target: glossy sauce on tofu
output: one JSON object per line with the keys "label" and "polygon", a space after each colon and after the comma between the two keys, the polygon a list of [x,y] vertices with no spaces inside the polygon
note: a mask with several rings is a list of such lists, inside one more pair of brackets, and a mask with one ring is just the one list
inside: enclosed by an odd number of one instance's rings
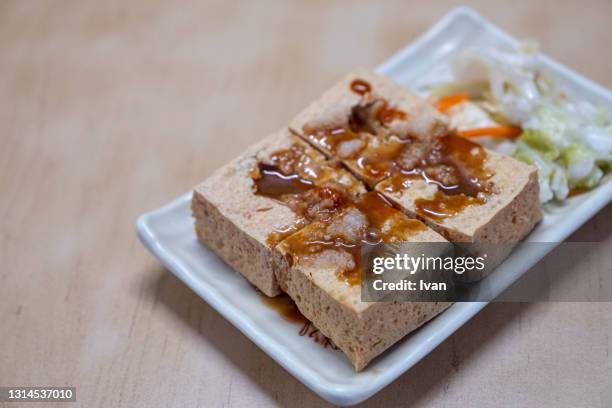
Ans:
{"label": "glossy sauce on tofu", "polygon": [[396,208],[378,192],[370,191],[354,200],[347,200],[344,205],[338,207],[335,215],[324,222],[319,222],[311,224],[297,233],[286,238],[282,244],[293,263],[298,262],[309,264],[336,267],[338,277],[350,285],[361,284],[361,253],[364,245],[375,245],[383,242],[388,243],[394,243],[406,241],[410,236],[420,231],[426,230],[426,226],[420,221],[408,218],[403,212]]}
{"label": "glossy sauce on tofu", "polygon": [[344,173],[325,162],[314,160],[307,152],[303,145],[294,144],[290,148],[277,151],[271,154],[265,162],[259,161],[251,171],[254,194],[271,198],[288,206],[298,217],[297,222],[271,233],[267,238],[268,244],[273,247],[286,238],[313,221],[324,221],[335,213],[337,209],[342,206],[347,199],[356,195],[361,187],[360,183],[353,178],[344,177],[344,183],[336,179]]}
{"label": "glossy sauce on tofu", "polygon": [[438,188],[432,198],[420,198],[415,201],[415,208],[418,215],[439,221],[457,214],[469,205],[475,205],[484,204],[491,191],[489,180],[491,176],[485,165],[486,157],[486,151],[479,145],[459,136],[449,134],[436,139],[432,142],[433,148],[425,155],[419,158],[415,166],[407,170],[401,168],[392,175],[386,190],[390,192],[396,192],[408,187],[413,180],[422,180],[429,184],[435,184]]}
{"label": "glossy sauce on tofu", "polygon": [[281,172],[278,166],[262,163],[258,163],[258,172],[259,176],[255,179],[256,190],[256,194],[278,199],[287,194],[299,194],[313,188],[313,182],[309,180],[302,178],[299,174],[293,173],[286,175]]}
{"label": "glossy sauce on tofu", "polygon": [[371,92],[371,86],[367,81],[360,79],[356,79],[351,82],[351,83],[350,87],[353,92],[362,96],[363,96]]}
{"label": "glossy sauce on tofu", "polygon": [[[304,148],[297,145],[271,155],[269,162],[259,163],[252,173],[255,194],[275,199],[291,208],[300,220],[296,224],[268,235],[268,243],[272,246],[282,245],[289,261],[335,268],[338,278],[350,285],[361,283],[361,255],[363,246],[406,241],[412,235],[427,228],[421,221],[409,218],[398,208],[376,190],[361,194],[333,181],[334,173],[305,154]],[[479,145],[453,134],[446,134],[435,137],[396,137],[387,125],[395,120],[404,120],[409,116],[382,98],[372,97],[372,86],[366,81],[357,78],[350,85],[351,90],[361,96],[362,103],[352,108],[345,127],[303,128],[304,135],[316,146],[343,160],[350,160],[362,177],[377,181],[388,179],[386,191],[399,193],[417,179],[438,186],[434,197],[417,199],[415,203],[417,214],[424,218],[439,220],[453,216],[468,206],[482,204],[490,192],[489,173],[485,166],[486,151]]]}
{"label": "glossy sauce on tofu", "polygon": [[385,190],[389,192],[399,192],[408,187],[414,180],[422,180],[429,184],[435,184],[438,188],[433,197],[416,199],[415,204],[416,211],[419,216],[439,221],[457,214],[468,206],[483,204],[491,192],[490,180],[491,175],[485,165],[487,153],[480,145],[451,133],[436,137],[409,137],[399,138],[390,131],[387,125],[394,120],[403,120],[407,118],[406,113],[390,105],[384,98],[372,98],[372,86],[361,78],[351,82],[350,89],[362,97],[360,105],[353,108],[347,122],[348,126],[313,129],[305,126],[303,130],[306,137],[313,143],[343,160],[350,160],[362,177],[376,183],[389,178]]}
{"label": "glossy sauce on tofu", "polygon": [[362,245],[373,245],[382,242],[401,242],[414,233],[426,229],[425,225],[418,220],[410,219],[378,192],[371,191],[358,196],[350,189],[332,185],[320,185],[321,171],[312,167],[312,162],[302,158],[303,152],[298,149],[290,149],[272,154],[269,163],[259,162],[251,173],[254,183],[254,193],[271,198],[288,206],[299,217],[297,223],[271,233],[267,239],[268,244],[274,247],[282,242],[291,262],[307,261],[320,262],[331,262],[338,266],[338,277],[350,285],[359,284],[361,279],[360,264]]}
{"label": "glossy sauce on tofu", "polygon": [[255,194],[268,197],[286,204],[299,216],[309,221],[317,220],[325,217],[343,202],[346,197],[355,196],[362,188],[361,184],[344,170],[322,159],[316,160],[307,152],[304,146],[294,144],[290,148],[277,151],[271,154],[267,160],[258,162],[256,166],[251,170],[251,177],[253,181],[253,190]]}

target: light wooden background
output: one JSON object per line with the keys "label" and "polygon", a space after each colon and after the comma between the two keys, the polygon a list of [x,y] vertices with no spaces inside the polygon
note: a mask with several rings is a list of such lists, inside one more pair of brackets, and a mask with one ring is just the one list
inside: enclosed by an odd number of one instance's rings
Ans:
{"label": "light wooden background", "polygon": [[[189,189],[252,142],[280,126],[343,73],[357,66],[375,66],[432,24],[452,6],[451,2],[399,1],[390,2],[270,1],[84,1],[4,0],[0,8],[0,385],[76,385],[80,407],[213,406],[312,406],[324,403],[275,363],[155,261],[137,241],[133,224],[138,214],[163,204]],[[392,385],[367,402],[365,406],[515,406],[612,407],[612,304],[543,304],[493,304]],[[611,2],[503,1],[481,0],[474,7],[505,29],[519,36],[540,39],[544,51],[606,86],[612,87]],[[612,209],[610,205],[581,229],[573,239],[611,242]],[[588,253],[572,267],[611,270],[610,244]]]}

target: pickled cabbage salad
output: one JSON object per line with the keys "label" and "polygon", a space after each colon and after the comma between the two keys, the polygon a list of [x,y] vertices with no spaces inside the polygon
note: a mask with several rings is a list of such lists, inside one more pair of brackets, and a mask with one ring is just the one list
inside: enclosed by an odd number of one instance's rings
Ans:
{"label": "pickled cabbage salad", "polygon": [[525,46],[515,52],[504,52],[497,49],[467,49],[452,60],[450,65],[453,81],[435,84],[427,91],[436,102],[439,110],[447,114],[460,135],[471,138],[497,151],[511,155],[519,160],[537,167],[539,172],[540,200],[544,202],[565,200],[569,195],[591,189],[599,184],[612,165],[612,123],[609,112],[604,108],[585,101],[570,98],[555,84],[554,80],[539,68],[537,51],[535,46]]}

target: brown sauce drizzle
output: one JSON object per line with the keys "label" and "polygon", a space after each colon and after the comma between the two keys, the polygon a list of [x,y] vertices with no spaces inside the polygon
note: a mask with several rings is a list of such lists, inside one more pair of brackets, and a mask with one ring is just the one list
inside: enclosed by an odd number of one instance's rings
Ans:
{"label": "brown sauce drizzle", "polygon": [[360,95],[363,96],[371,92],[371,86],[367,81],[360,79],[356,79],[351,82],[350,87],[351,91]]}
{"label": "brown sauce drizzle", "polygon": [[[371,244],[374,243],[384,242],[388,243],[404,241],[408,236],[418,232],[426,230],[426,226],[421,222],[415,219],[408,218],[403,211],[381,194],[375,191],[371,191],[363,195],[360,199],[355,202],[355,206],[359,210],[366,216],[370,230],[367,235],[363,237],[362,242]],[[372,229],[380,234],[380,240],[372,240]]]}
{"label": "brown sauce drizzle", "polygon": [[266,238],[266,242],[270,247],[274,248],[284,240],[298,231],[306,225],[307,221],[303,219],[299,219],[296,223],[276,230],[270,233]]}
{"label": "brown sauce drizzle", "polygon": [[407,114],[403,111],[389,105],[387,101],[383,99],[382,106],[376,111],[375,116],[378,121],[383,124],[388,124],[395,120],[404,120],[407,118]]}
{"label": "brown sauce drizzle", "polygon": [[[451,134],[436,139],[435,146],[408,168],[403,167],[401,156],[409,146],[410,140],[392,139],[384,142],[375,148],[365,148],[355,160],[356,168],[370,180],[378,181],[389,178],[389,184],[385,190],[389,192],[398,192],[408,187],[411,181],[420,179],[428,183],[438,185],[439,191],[430,199],[419,199],[415,202],[417,213],[421,216],[439,221],[455,215],[470,205],[477,205],[486,203],[486,196],[491,192],[488,180],[491,176],[485,166],[486,152],[480,145],[455,135]],[[333,152],[334,145],[328,142]],[[337,130],[334,134],[343,134]]]}
{"label": "brown sauce drizzle", "polygon": [[293,300],[286,294],[282,294],[276,297],[271,298],[261,294],[262,301],[265,305],[274,310],[285,320],[292,323],[299,323],[302,325],[298,333],[301,336],[307,336],[317,343],[321,345],[325,348],[329,347],[334,350],[338,349],[336,345],[328,338],[324,335],[301,313]]}
{"label": "brown sauce drizzle", "polygon": [[271,247],[275,247],[283,240],[313,221],[323,221],[333,216],[342,205],[360,190],[360,185],[356,180],[348,185],[340,184],[333,176],[337,174],[332,166],[316,161],[306,153],[304,147],[299,145],[294,145],[289,148],[277,151],[271,154],[268,163],[259,162],[251,171],[251,177],[254,183],[253,190],[256,195],[268,197],[289,207],[298,217],[297,221],[293,224],[277,230],[268,235],[267,242]]}
{"label": "brown sauce drizzle", "polygon": [[366,175],[369,179],[380,181],[385,178],[389,177],[398,172],[397,161],[400,155],[405,148],[405,143],[399,140],[390,140],[381,144],[375,148],[370,148],[364,151],[361,157],[357,158],[356,163],[361,172]]}
{"label": "brown sauce drizzle", "polygon": [[[374,245],[384,242],[389,243],[405,241],[409,236],[426,229],[423,223],[414,219],[410,219],[378,192],[372,191],[366,193],[356,200],[347,203],[338,214],[343,217],[350,209],[357,210],[365,218],[365,224],[360,227],[358,235],[345,234],[335,235],[328,232],[330,221],[338,221],[338,217],[325,222],[311,225],[299,233],[287,238],[283,244],[294,262],[310,257],[319,255],[328,250],[346,254],[351,258],[349,262],[338,255],[339,268],[338,277],[343,280],[349,285],[356,285],[361,283],[361,254],[363,245]],[[341,263],[342,259],[345,263]]]}
{"label": "brown sauce drizzle", "polygon": [[330,152],[335,153],[338,151],[338,147],[341,143],[350,141],[363,139],[363,136],[356,132],[350,129],[341,127],[336,128],[322,129],[314,129],[306,131],[307,138],[313,143],[323,149]]}
{"label": "brown sauce drizzle", "polygon": [[282,174],[278,166],[262,163],[258,163],[259,177],[254,178],[255,194],[277,199],[284,195],[291,194],[298,194],[313,188],[313,182],[309,180],[303,179],[300,175],[295,173],[286,175]]}
{"label": "brown sauce drizzle", "polygon": [[[351,111],[347,128],[317,129],[304,129],[305,134],[315,143],[336,154],[339,144],[356,139],[366,140],[365,147],[357,151],[353,157],[340,157],[344,159],[353,159],[362,176],[374,183],[388,178],[389,182],[386,188],[387,192],[398,192],[408,187],[412,181],[419,179],[438,186],[438,190],[431,199],[417,199],[415,203],[417,215],[439,221],[455,215],[468,206],[483,204],[491,192],[489,180],[491,176],[485,166],[486,152],[480,145],[454,134],[450,134],[430,140],[406,139],[390,136],[389,129],[383,126],[396,119],[407,119],[405,113],[390,106],[387,100],[382,99],[362,105],[357,105]],[[364,91],[367,83],[368,95],[372,90],[371,84],[357,78],[351,84],[351,90],[365,97],[366,92],[357,92],[355,88]],[[375,137],[380,142],[374,147],[371,143],[367,143],[369,137]],[[368,116],[367,107],[374,107],[373,115]],[[362,136],[366,132],[371,136]]]}
{"label": "brown sauce drizzle", "polygon": [[[361,250],[363,246],[404,241],[411,235],[426,228],[420,221],[409,218],[378,192],[370,191],[356,198],[344,189],[315,185],[310,176],[317,175],[316,170],[307,171],[310,162],[302,160],[303,151],[289,149],[272,155],[272,164],[259,163],[253,175],[256,194],[268,196],[289,206],[300,218],[299,223],[268,235],[268,244],[275,246],[282,242],[291,262],[298,262],[300,258],[312,260],[330,250],[339,256],[332,261],[339,264],[338,277],[350,285],[361,284]],[[303,129],[306,136],[318,146],[335,153],[341,143],[359,140],[365,142],[354,159],[362,175],[377,180],[390,179],[387,191],[396,192],[408,187],[411,182],[419,179],[439,187],[432,199],[416,199],[416,213],[425,218],[440,220],[455,215],[469,205],[482,204],[490,192],[489,173],[485,167],[486,151],[479,145],[453,134],[425,140],[410,138],[406,139],[390,136],[384,125],[393,120],[407,118],[405,113],[392,107],[383,98],[364,106],[360,105],[353,108],[346,127],[322,129]],[[352,211],[356,210],[366,219],[357,234],[329,233],[327,228]],[[351,84],[351,90],[364,97],[373,90],[368,82],[356,78]],[[366,143],[373,137],[378,139],[375,147]],[[372,107],[378,109],[368,111]]]}
{"label": "brown sauce drizzle", "polygon": [[433,160],[427,160],[422,166],[415,168],[414,172],[422,179],[428,183],[436,184],[438,189],[432,198],[428,199],[423,198],[415,200],[415,207],[418,215],[438,221],[456,215],[468,206],[484,204],[491,191],[491,186],[488,180],[492,176],[485,166],[486,152],[481,146],[466,139],[455,135],[448,135],[439,139],[441,143],[439,153],[433,154]]}
{"label": "brown sauce drizzle", "polygon": [[485,204],[487,195],[491,193],[491,186],[488,180],[492,176],[485,166],[486,158],[486,151],[479,145],[464,138],[450,134],[437,139],[435,147],[413,167],[408,170],[400,168],[393,173],[385,190],[391,192],[397,192],[409,186],[411,181],[420,179],[429,184],[437,184],[438,190],[431,199],[420,198],[415,201],[416,212],[420,216],[438,221],[454,216],[470,205]]}
{"label": "brown sauce drizzle", "polygon": [[314,187],[314,181],[318,180],[322,175],[321,166],[316,163],[306,152],[304,146],[294,144],[288,148],[276,151],[270,155],[269,163],[265,163],[259,162],[256,168],[252,169],[251,176],[254,181],[254,191],[256,194],[278,199],[282,196],[288,194],[299,194]]}
{"label": "brown sauce drizzle", "polygon": [[264,295],[261,296],[264,304],[274,310],[277,311],[282,318],[290,322],[299,323],[304,323],[309,322],[302,314],[297,307],[295,303],[289,296],[285,294],[280,295],[275,297],[268,297]]}

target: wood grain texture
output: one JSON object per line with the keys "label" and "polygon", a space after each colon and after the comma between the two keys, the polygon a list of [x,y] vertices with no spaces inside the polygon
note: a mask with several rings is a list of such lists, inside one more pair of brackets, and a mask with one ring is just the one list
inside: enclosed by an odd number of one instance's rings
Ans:
{"label": "wood grain texture", "polygon": [[[137,241],[133,228],[136,216],[183,193],[258,138],[279,127],[343,73],[357,66],[374,66],[422,32],[452,6],[453,2],[393,1],[389,2],[185,1],[4,1],[0,3],[0,260],[0,385],[76,385],[79,407],[214,406],[323,406],[323,402],[287,373],[155,261]],[[392,385],[367,402],[364,406],[511,406],[608,407],[612,405],[612,307],[611,303],[492,304]],[[612,8],[610,1],[481,1],[473,3],[477,10],[517,36],[539,38],[544,51],[606,86],[612,86],[612,58],[609,49]],[[610,205],[575,234],[575,239],[611,242],[612,209]],[[586,253],[580,267],[611,269],[612,253],[604,248]]]}

